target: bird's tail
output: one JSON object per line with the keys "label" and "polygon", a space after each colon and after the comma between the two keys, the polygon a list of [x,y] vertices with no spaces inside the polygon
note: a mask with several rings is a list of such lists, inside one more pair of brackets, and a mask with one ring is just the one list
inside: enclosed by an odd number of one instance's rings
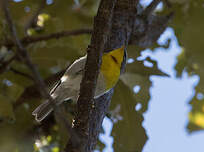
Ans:
{"label": "bird's tail", "polygon": [[33,116],[34,114],[36,121],[40,122],[41,121],[48,115],[53,111],[53,107],[52,102],[51,104],[48,100],[44,102],[35,109],[32,113]]}

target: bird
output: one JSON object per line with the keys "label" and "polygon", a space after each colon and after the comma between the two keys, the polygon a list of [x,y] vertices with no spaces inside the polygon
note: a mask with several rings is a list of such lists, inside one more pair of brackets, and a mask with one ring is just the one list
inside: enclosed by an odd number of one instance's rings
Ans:
{"label": "bird", "polygon": [[[50,92],[50,94],[52,98],[55,105],[59,105],[64,101],[70,100],[77,101],[77,99],[79,95],[80,85],[84,71],[87,55],[84,56],[74,61],[72,65],[68,67],[66,71],[59,81],[53,88]],[[94,98],[95,99],[103,95],[108,92],[108,91],[114,87],[119,79],[121,72],[121,68],[123,60],[125,55],[124,46],[121,47],[113,50],[107,53],[103,53],[102,58],[102,60],[100,70],[97,81],[95,93]],[[34,115],[37,122],[40,122],[53,111],[53,104],[48,100],[46,100],[35,109],[32,113],[32,115]]]}

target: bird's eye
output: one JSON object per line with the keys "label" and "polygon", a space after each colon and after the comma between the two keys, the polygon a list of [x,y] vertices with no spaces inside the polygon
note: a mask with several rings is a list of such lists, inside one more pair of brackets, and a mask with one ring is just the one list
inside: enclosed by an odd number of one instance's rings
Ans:
{"label": "bird's eye", "polygon": [[118,63],[117,59],[113,56],[111,54],[111,58],[112,58],[114,62],[118,64]]}

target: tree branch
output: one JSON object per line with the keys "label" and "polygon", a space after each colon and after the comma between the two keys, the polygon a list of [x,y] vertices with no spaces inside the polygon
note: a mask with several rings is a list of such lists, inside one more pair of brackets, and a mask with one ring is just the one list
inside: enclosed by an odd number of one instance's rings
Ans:
{"label": "tree branch", "polygon": [[21,58],[25,63],[29,69],[30,69],[33,74],[35,78],[35,83],[39,86],[41,93],[45,98],[49,99],[50,97],[45,88],[46,88],[44,83],[39,73],[36,68],[32,63],[31,59],[27,52],[27,51],[23,46],[20,41],[17,35],[16,29],[13,23],[9,10],[8,6],[8,2],[7,0],[3,0],[3,10],[6,20],[8,24],[9,29],[14,42],[17,48],[17,52]]}
{"label": "tree branch", "polygon": [[149,4],[151,5],[148,5],[146,9],[143,11],[142,15],[146,16],[148,18],[151,14],[152,16],[152,13],[155,9],[157,6],[162,0],[154,0]]}
{"label": "tree branch", "polygon": [[[90,29],[86,28],[88,29],[83,29],[71,30],[58,32],[45,35],[37,36],[27,36],[23,38],[20,40],[21,44],[26,45],[38,42],[43,41],[54,39],[57,39],[69,36],[75,36],[85,34],[90,34],[92,33],[92,29]],[[1,62],[0,70],[0,74],[6,71],[8,67],[12,62],[12,61],[16,59],[17,55],[14,55],[12,58],[5,62]],[[15,42],[12,40],[8,40],[5,42],[0,42],[0,46],[4,46],[8,48],[15,46]]]}
{"label": "tree branch", "polygon": [[[113,92],[113,89],[109,92],[98,99],[91,101],[90,96],[94,95],[88,91],[92,88],[88,85],[95,82],[86,79],[86,84],[81,83],[81,94],[83,97],[78,99],[78,109],[76,117],[74,123],[74,128],[80,135],[82,139],[82,143],[83,147],[77,147],[72,144],[72,140],[71,138],[66,147],[66,152],[88,152],[93,151],[98,139],[98,136],[101,129],[102,122],[108,109]],[[97,28],[102,31],[97,33],[93,33],[92,40],[97,39],[93,42],[97,42],[94,47],[93,44],[90,49],[97,51],[97,46],[103,44],[105,51],[110,51],[123,45],[127,45],[130,36],[132,31],[135,15],[132,15],[136,12],[137,1],[133,0],[118,0],[115,5],[113,13],[112,28],[110,34],[107,35],[107,41],[101,41],[101,34],[105,35],[108,32],[104,32],[104,23],[107,27],[105,20],[102,24],[100,19],[96,20],[97,16],[94,21],[94,25],[97,25]],[[86,69],[87,75],[95,77],[92,74],[93,67],[92,66],[96,63],[90,61],[90,67]],[[108,12],[105,6],[100,6],[99,9],[103,8],[106,13]],[[125,69],[124,68],[125,62],[125,56],[124,61],[121,70]],[[85,101],[89,98],[89,102]],[[94,56],[92,60],[95,60]]]}
{"label": "tree branch", "polygon": [[34,78],[30,75],[26,73],[24,73],[15,69],[16,68],[10,67],[9,70],[14,73],[22,76],[30,80],[34,81]]}
{"label": "tree branch", "polygon": [[[35,85],[37,84],[34,84],[26,88],[22,94],[16,101],[13,106],[15,110],[17,108],[24,103],[30,101],[30,99],[34,99],[33,98],[37,100],[41,98],[41,93],[40,95],[39,90],[37,86]],[[61,78],[65,71],[65,69],[57,73],[50,76],[43,81],[45,82],[46,86],[53,85],[55,84],[52,84]]]}
{"label": "tree branch", "polygon": [[[74,128],[79,135],[81,139],[81,141],[80,145],[76,145],[73,141],[72,135],[70,141],[67,145],[66,150],[68,152],[90,152],[94,149],[96,142],[97,141],[93,142],[93,137],[92,130],[91,126],[92,122],[91,117],[93,116],[95,107],[95,103],[93,99],[95,93],[96,83],[101,63],[101,59],[104,49],[105,44],[107,40],[108,35],[111,29],[113,11],[114,5],[115,7],[116,0],[101,0],[97,15],[94,19],[94,27],[92,36],[91,43],[87,50],[88,56],[87,54],[87,59],[85,67],[85,72],[83,77],[82,80],[80,88],[80,92],[77,104],[77,113],[74,122]],[[94,139],[98,137],[98,133],[96,133],[96,137]]]}
{"label": "tree branch", "polygon": [[[98,138],[99,130],[101,126],[104,115],[107,111],[110,102],[109,101],[113,92],[113,91],[103,96],[95,101],[90,101],[93,94],[89,92],[91,85],[89,88],[88,84],[94,84],[90,80],[86,79],[86,84],[81,83],[81,95],[84,95],[81,101],[79,97],[78,104],[78,109],[76,117],[74,123],[74,129],[79,133],[82,140],[81,144],[85,147],[77,147],[71,143],[72,138],[65,148],[66,152],[73,152],[84,151],[86,152],[93,151],[95,145]],[[138,16],[137,11],[137,1],[133,0],[118,0],[114,9],[113,23],[111,31],[107,38],[109,40],[104,44],[105,51],[109,51],[119,47],[125,44],[127,45],[129,40],[131,36],[135,36],[139,38],[138,35],[131,34],[135,29],[135,22]],[[152,25],[151,22],[147,21],[147,27],[148,29],[150,24],[151,30],[155,28],[154,24]],[[93,67],[86,68],[87,73],[88,73],[92,76],[91,72]],[[152,41],[158,38],[159,35],[154,36]],[[148,20],[149,18],[145,16],[143,23],[145,19]],[[92,46],[89,50],[96,48]],[[92,62],[92,67],[96,62]],[[104,30],[98,25],[102,31]],[[140,39],[137,39],[137,43],[140,40]],[[98,20],[94,20],[94,25],[96,21]],[[104,22],[103,25],[108,22]],[[90,102],[86,102],[87,99]],[[162,20],[157,19],[161,22]],[[97,43],[101,44],[100,41]],[[166,20],[165,24],[168,22]],[[95,34],[93,31],[93,36]],[[164,30],[162,27],[162,31]],[[151,13],[150,11],[147,12]],[[100,37],[100,35],[97,36]],[[141,23],[143,22],[138,22]]]}
{"label": "tree branch", "polygon": [[[44,41],[53,39],[57,39],[69,36],[75,36],[85,34],[90,34],[92,33],[92,29],[85,28],[85,29],[70,30],[58,32],[45,35],[37,36],[27,36],[21,39],[20,42],[25,45],[32,44],[30,43],[35,43],[40,41]],[[7,40],[6,42],[0,43],[0,46],[12,47],[16,44],[11,40]]]}
{"label": "tree branch", "polygon": [[[7,0],[3,0],[3,4],[2,6],[3,12],[5,16],[9,29],[15,45],[17,49],[17,53],[21,58],[23,62],[24,60],[25,65],[29,68],[33,75],[34,81],[40,92],[43,97],[48,100],[52,104],[53,108],[57,114],[60,120],[63,120],[64,124],[67,128],[68,130],[75,140],[76,143],[79,142],[79,139],[77,135],[74,130],[70,129],[71,128],[67,125],[69,124],[67,120],[63,118],[61,111],[58,106],[56,106],[52,98],[46,89],[46,86],[37,69],[33,64],[29,55],[27,51],[23,46],[17,35],[16,29],[13,23],[9,10],[8,6],[8,2]],[[66,124],[65,122],[66,120]]]}
{"label": "tree branch", "polygon": [[0,67],[0,74],[1,74],[7,70],[9,66],[16,57],[16,55],[13,56],[9,59],[8,60],[3,62],[3,61],[0,62],[1,66]]}
{"label": "tree branch", "polygon": [[[97,76],[100,65],[100,60],[103,50],[109,49],[111,50],[125,44],[127,45],[127,40],[129,37],[134,35],[129,34],[136,28],[129,25],[128,22],[135,23],[134,14],[137,15],[134,10],[137,4],[134,0],[118,0],[118,1],[114,9],[113,26],[109,35],[110,27],[110,20],[109,16],[111,16],[114,5],[114,1],[109,1],[107,0],[107,4],[112,4],[112,7],[107,8],[100,6],[99,11],[100,9],[103,11],[97,13],[101,13],[101,16],[96,16],[94,24],[94,30],[91,44],[88,50],[88,57],[86,67],[86,72],[81,85],[80,97],[78,103],[78,108],[77,113],[74,124],[74,129],[79,135],[82,140],[79,147],[79,144],[72,133],[72,128],[68,127],[70,131],[71,135],[70,141],[67,145],[66,150],[67,152],[92,151],[95,146],[104,116],[107,111],[113,91],[113,89],[108,93],[104,95],[95,101],[93,101],[94,90],[95,88]],[[58,33],[57,35],[47,35],[44,37],[39,38],[35,37],[31,40],[28,39],[20,41],[21,45],[24,44],[28,44],[36,42],[43,40],[48,40],[54,38],[59,38],[65,36],[63,34],[58,37]],[[140,40],[136,32],[137,41],[136,39],[134,45]],[[12,45],[17,45],[11,41]],[[153,23],[152,30],[155,26]],[[130,16],[127,14],[132,13]],[[104,26],[104,23],[108,25]],[[152,12],[151,10],[147,12]],[[102,0],[103,3],[105,0]]]}

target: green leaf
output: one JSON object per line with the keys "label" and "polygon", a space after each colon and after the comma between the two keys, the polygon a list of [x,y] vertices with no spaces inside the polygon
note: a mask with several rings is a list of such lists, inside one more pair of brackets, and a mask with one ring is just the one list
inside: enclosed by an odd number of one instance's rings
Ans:
{"label": "green leaf", "polygon": [[8,98],[2,95],[0,95],[0,119],[3,120],[8,121],[6,122],[13,121],[15,118],[13,110],[13,106],[11,102],[10,102]]}
{"label": "green leaf", "polygon": [[177,76],[182,76],[183,71],[186,70],[190,76],[193,75],[197,75],[201,78],[195,89],[196,92],[194,97],[189,101],[192,108],[191,112],[189,114],[189,123],[187,126],[189,133],[194,131],[203,129],[203,118],[204,112],[202,109],[203,105],[203,99],[198,99],[196,95],[204,93],[204,73],[203,69],[204,65],[204,55],[203,51],[204,45],[203,40],[204,30],[202,30],[204,26],[204,20],[201,20],[204,16],[203,1],[201,0],[194,1],[194,0],[189,1],[182,1],[182,4],[176,4],[172,5],[175,13],[174,18],[171,24],[174,29],[179,42],[183,49],[181,53],[177,58],[177,63],[175,69],[177,72]]}
{"label": "green leaf", "polygon": [[135,106],[139,103],[135,100],[134,95],[134,94],[121,80],[117,85],[115,89],[114,95],[112,99],[111,107],[112,117],[114,124],[112,132],[112,136],[114,137],[114,150],[115,152],[128,151],[142,151],[142,149],[147,140],[147,136],[143,127],[142,126],[143,118],[142,114],[141,114],[135,110]]}

